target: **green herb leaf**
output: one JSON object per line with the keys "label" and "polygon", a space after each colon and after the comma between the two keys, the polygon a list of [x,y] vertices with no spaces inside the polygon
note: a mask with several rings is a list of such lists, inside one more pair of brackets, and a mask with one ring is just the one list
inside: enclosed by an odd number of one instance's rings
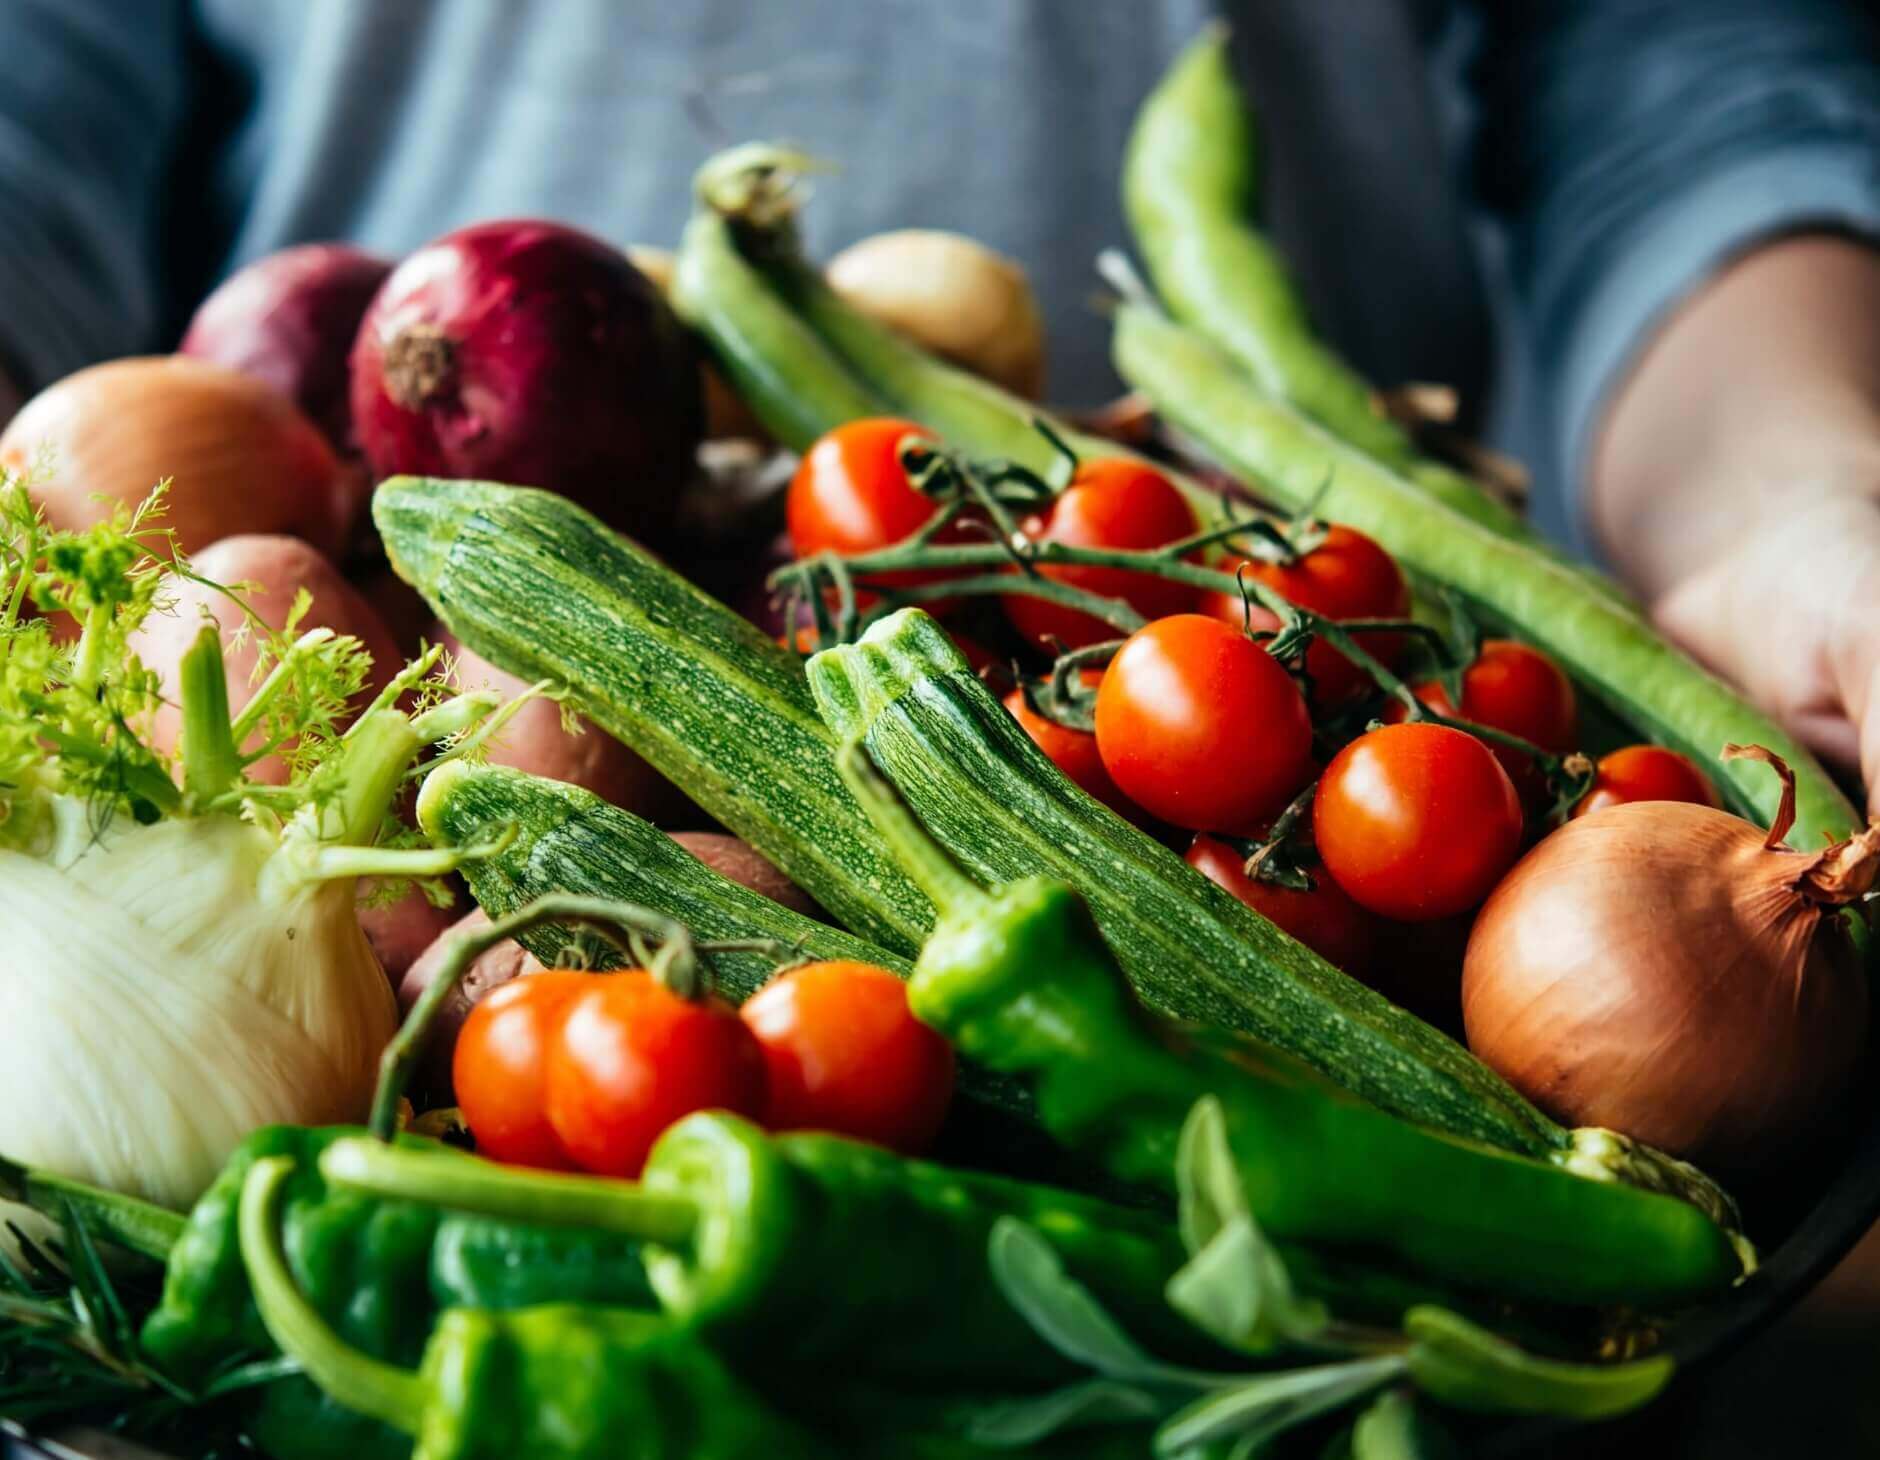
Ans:
{"label": "green herb leaf", "polygon": [[1460,1452],[1453,1439],[1433,1418],[1417,1406],[1413,1392],[1399,1387],[1380,1395],[1362,1412],[1351,1431],[1351,1460],[1460,1460]]}
{"label": "green herb leaf", "polygon": [[1178,1142],[1177,1167],[1180,1231],[1192,1258],[1170,1280],[1166,1291],[1171,1306],[1220,1342],[1247,1353],[1267,1353],[1287,1342],[1306,1343],[1324,1331],[1330,1315],[1322,1304],[1298,1298],[1282,1260],[1256,1223],[1227,1135],[1224,1111],[1218,1100],[1210,1096],[1198,1101],[1185,1122]]}
{"label": "green herb leaf", "polygon": [[1670,1382],[1675,1366],[1669,1355],[1616,1364],[1580,1364],[1538,1357],[1448,1310],[1428,1305],[1413,1308],[1405,1315],[1404,1328],[1412,1343],[1406,1355],[1411,1376],[1422,1391],[1443,1404],[1479,1413],[1539,1415],[1582,1420],[1603,1419],[1628,1412],[1650,1401]]}
{"label": "green herb leaf", "polygon": [[1138,1346],[1086,1287],[1066,1273],[1056,1251],[1036,1229],[1010,1216],[997,1220],[988,1239],[991,1274],[1003,1295],[1047,1343],[1066,1357],[1111,1379],[1203,1389],[1223,1382],[1219,1377],[1160,1363]]}
{"label": "green herb leaf", "polygon": [[1153,1421],[1169,1411],[1170,1401],[1146,1388],[1107,1378],[1091,1378],[1042,1395],[985,1405],[974,1410],[963,1432],[970,1442],[993,1448],[1025,1448],[1066,1430],[1109,1424]]}
{"label": "green herb leaf", "polygon": [[1230,1441],[1252,1448],[1307,1420],[1336,1409],[1403,1375],[1406,1360],[1393,1354],[1253,1377],[1194,1402],[1163,1425],[1155,1437],[1155,1455],[1170,1460],[1211,1444]]}

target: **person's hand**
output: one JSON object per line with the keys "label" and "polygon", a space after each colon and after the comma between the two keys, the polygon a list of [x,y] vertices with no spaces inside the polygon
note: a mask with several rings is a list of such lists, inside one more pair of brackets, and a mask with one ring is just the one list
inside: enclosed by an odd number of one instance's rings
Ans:
{"label": "person's hand", "polygon": [[1733,265],[1666,324],[1615,397],[1595,456],[1591,508],[1602,542],[1666,633],[1742,689],[1831,764],[1860,774],[1873,809],[1880,812],[1880,252],[1852,240],[1812,235],[1773,243]]}

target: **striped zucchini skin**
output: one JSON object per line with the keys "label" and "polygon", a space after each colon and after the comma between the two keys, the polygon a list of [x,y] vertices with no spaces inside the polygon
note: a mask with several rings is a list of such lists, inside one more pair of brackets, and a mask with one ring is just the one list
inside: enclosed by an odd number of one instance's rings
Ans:
{"label": "striped zucchini skin", "polygon": [[1697,759],[1739,811],[1768,824],[1781,796],[1777,778],[1759,763],[1719,759],[1725,742],[1760,744],[1781,756],[1796,773],[1796,820],[1790,843],[1801,848],[1847,837],[1862,824],[1853,806],[1809,752],[1771,720],[1657,634],[1636,610],[1615,601],[1576,572],[1443,508],[1399,476],[1258,388],[1217,346],[1148,308],[1127,303],[1117,310],[1113,349],[1119,373],[1149,398],[1160,413],[1281,504],[1295,507],[1321,498],[1323,515],[1370,534],[1408,569],[1454,589],[1477,617],[1506,627],[1556,658],[1579,683],[1638,731]]}
{"label": "striped zucchini skin", "polygon": [[520,677],[558,682],[583,714],[637,751],[724,825],[749,841],[845,926],[894,952],[912,953],[932,921],[932,905],[899,868],[833,768],[834,740],[817,715],[798,656],[779,647],[752,624],[565,499],[551,493],[479,482],[398,477],[379,485],[372,513],[395,567],[468,647]]}
{"label": "striped zucchini skin", "polygon": [[1341,1085],[1394,1113],[1431,1127],[1525,1154],[1540,1155],[1562,1148],[1567,1135],[1455,1042],[1335,969],[1186,865],[1179,857],[1070,785],[993,698],[931,617],[910,608],[879,622],[858,643],[829,649],[810,660],[809,673],[818,704],[838,738],[862,736],[876,763],[900,790],[931,833],[978,879],[995,884],[1037,874],[1060,878],[1081,890],[1130,979],[1146,1001],[1182,1018],[1246,1030],[1304,1059]]}
{"label": "striped zucchini skin", "polygon": [[[501,853],[468,863],[464,872],[477,903],[492,917],[502,916],[549,892],[566,892],[610,898],[644,906],[684,923],[699,940],[773,939],[804,958],[860,961],[883,967],[904,978],[912,971],[909,960],[827,924],[799,914],[715,872],[653,825],[577,787],[509,769],[452,762],[425,778],[416,809],[424,833],[440,847],[488,842],[507,826],[515,828],[515,838]],[[1035,1124],[1029,1092],[1021,1082],[964,1062],[958,1067],[956,1103],[943,1141],[971,1162],[1131,1196],[1097,1175],[1089,1163],[1057,1149]],[[736,1003],[750,996],[771,976],[778,959],[760,951],[712,954],[713,986]],[[551,966],[579,936],[547,924],[522,935],[521,942]]]}

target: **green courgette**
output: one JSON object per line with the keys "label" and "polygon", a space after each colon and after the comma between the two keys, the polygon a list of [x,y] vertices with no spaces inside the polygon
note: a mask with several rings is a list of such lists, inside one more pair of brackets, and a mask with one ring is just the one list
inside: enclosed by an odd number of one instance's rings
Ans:
{"label": "green courgette", "polygon": [[1118,959],[1145,1000],[1183,1018],[1246,1030],[1300,1056],[1334,1080],[1392,1112],[1435,1128],[1537,1156],[1564,1149],[1569,1136],[1455,1042],[1323,961],[1186,865],[1179,857],[1070,785],[987,691],[943,630],[921,611],[909,608],[878,623],[858,643],[829,649],[811,659],[808,673],[819,706],[837,737],[859,737],[935,837],[978,879],[993,885],[1040,873],[1067,880],[1085,895]]}
{"label": "green courgette", "polygon": [[1407,481],[1258,387],[1220,348],[1144,304],[1125,303],[1117,311],[1113,344],[1118,371],[1164,415],[1234,471],[1262,482],[1262,492],[1286,507],[1307,505],[1374,537],[1408,569],[1455,590],[1478,619],[1512,632],[1554,656],[1580,684],[1646,737],[1685,752],[1704,766],[1739,811],[1769,823],[1781,792],[1776,780],[1755,762],[1721,760],[1725,742],[1758,743],[1779,754],[1796,772],[1796,819],[1791,844],[1809,847],[1848,836],[1862,824],[1850,802],[1809,752],[1767,717],[1660,637],[1636,611],[1613,600],[1579,573],[1439,505]]}
{"label": "green courgette", "polygon": [[460,641],[512,674],[566,685],[573,706],[647,759],[724,825],[753,844],[847,928],[893,951],[911,953],[932,921],[931,905],[899,868],[834,771],[832,738],[816,713],[798,656],[779,647],[756,627],[566,499],[552,493],[479,482],[399,477],[381,484],[374,495],[373,516],[397,573],[420,592]]}

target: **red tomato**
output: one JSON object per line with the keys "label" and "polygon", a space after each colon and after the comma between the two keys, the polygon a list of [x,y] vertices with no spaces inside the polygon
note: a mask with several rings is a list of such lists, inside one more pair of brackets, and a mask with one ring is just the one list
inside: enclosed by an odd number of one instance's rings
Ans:
{"label": "red tomato", "polygon": [[885,969],[849,960],[808,964],[779,975],[746,1001],[741,1016],[761,1048],[769,1077],[765,1124],[776,1130],[814,1129],[834,1132],[915,1155],[929,1147],[944,1119],[955,1079],[951,1044],[911,1014],[903,981]]}
{"label": "red tomato", "polygon": [[1238,830],[1275,816],[1310,778],[1312,727],[1304,698],[1295,682],[1265,650],[1235,629],[1198,613],[1160,619],[1132,635],[1108,665],[1097,696],[1096,735],[1103,764],[1122,793],[1153,816],[1191,830]]}
{"label": "red tomato", "polygon": [[495,989],[471,1009],[454,1048],[452,1078],[458,1104],[482,1154],[498,1161],[548,1169],[573,1169],[574,1163],[549,1123],[545,1110],[546,1075],[568,1005],[595,985],[592,974],[552,970],[523,975]]}
{"label": "red tomato", "polygon": [[[1577,701],[1571,681],[1553,660],[1538,649],[1511,640],[1487,639],[1474,662],[1463,673],[1462,704],[1458,710],[1440,683],[1432,680],[1413,687],[1417,697],[1434,710],[1521,737],[1546,750],[1561,754],[1573,749],[1577,733]],[[1493,749],[1528,804],[1535,804],[1544,793],[1543,782],[1527,756],[1499,745]],[[1395,724],[1406,715],[1400,704],[1388,705],[1384,718]]]}
{"label": "red tomato", "polygon": [[1450,727],[1415,722],[1382,727],[1356,738],[1333,758],[1321,779],[1313,806],[1314,838],[1325,869],[1358,904],[1382,916],[1409,922],[1427,922],[1465,911],[1481,901],[1516,860],[1524,822],[1519,798],[1505,770],[1481,740]]}
{"label": "red tomato", "polygon": [[[1032,740],[1066,777],[1089,795],[1127,816],[1135,810],[1118,789],[1104,766],[1094,733],[1068,727],[1035,712],[1027,705],[1022,688],[1016,688],[1002,702]],[[1080,672],[1085,686],[1098,686],[1104,676],[1100,669],[1085,669]]]}
{"label": "red tomato", "polygon": [[1372,916],[1356,904],[1322,868],[1312,869],[1313,888],[1306,892],[1245,875],[1243,857],[1226,843],[1205,834],[1196,837],[1184,857],[1188,864],[1294,938],[1345,972],[1361,976],[1371,961],[1377,930]]}
{"label": "red tomato", "polygon": [[1675,751],[1652,745],[1634,745],[1614,751],[1599,760],[1591,787],[1571,813],[1574,818],[1608,806],[1641,801],[1680,801],[1720,808],[1722,803],[1714,783],[1691,759]]}
{"label": "red tomato", "polygon": [[732,1005],[713,994],[691,1001],[666,989],[643,969],[588,979],[588,988],[567,1007],[547,1072],[546,1108],[550,1124],[575,1163],[596,1175],[637,1176],[654,1141],[673,1121],[701,1109],[724,1109],[755,1118],[763,1108],[764,1058]]}
{"label": "red tomato", "polygon": [[[1156,548],[1194,534],[1198,521],[1184,496],[1164,475],[1143,463],[1119,458],[1097,458],[1080,465],[1071,484],[1047,511],[1024,522],[1025,533],[1036,540],[1090,548],[1142,550]],[[1198,592],[1189,586],[1122,569],[1068,565],[1043,565],[1041,575],[1105,597],[1122,598],[1147,618],[1154,619],[1192,609]],[[1117,629],[1097,618],[1035,597],[1013,594],[1002,599],[1007,616],[1017,630],[1042,648],[1054,640],[1069,649],[1117,637]]]}
{"label": "red tomato", "polygon": [[849,422],[825,434],[806,451],[787,491],[786,511],[792,549],[801,558],[825,551],[852,556],[888,547],[919,530],[935,514],[936,504],[910,484],[897,452],[901,442],[910,435],[929,441],[932,437],[914,422],[890,418],[868,418]]}
{"label": "red tomato", "polygon": [[[1336,620],[1408,617],[1410,609],[1409,587],[1395,560],[1369,537],[1336,523],[1327,528],[1322,543],[1288,565],[1236,557],[1219,565],[1231,573],[1244,564],[1246,576],[1260,580],[1297,606]],[[1371,685],[1367,674],[1326,642],[1315,640],[1307,652],[1305,666],[1313,682],[1313,703],[1329,707],[1348,701]],[[1239,593],[1207,593],[1201,610],[1236,627],[1249,624],[1256,629],[1276,629],[1278,618],[1255,603],[1249,608]],[[1402,636],[1376,633],[1358,636],[1360,646],[1388,665],[1402,654]]]}

